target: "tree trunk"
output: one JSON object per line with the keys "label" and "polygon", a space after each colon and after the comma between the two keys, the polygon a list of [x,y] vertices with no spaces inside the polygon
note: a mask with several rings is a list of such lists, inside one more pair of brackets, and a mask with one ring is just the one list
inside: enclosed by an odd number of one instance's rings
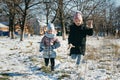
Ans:
{"label": "tree trunk", "polygon": [[66,38],[66,33],[64,21],[64,17],[63,4],[63,0],[59,0],[59,7],[60,19],[61,26],[62,30],[62,35],[64,41]]}
{"label": "tree trunk", "polygon": [[13,28],[14,24],[13,26],[14,22],[14,17],[13,16],[9,18],[9,37],[12,39],[14,39],[14,26]]}
{"label": "tree trunk", "polygon": [[62,29],[62,35],[64,41],[66,38],[66,32],[64,22],[62,15],[61,17],[62,17],[61,21]]}
{"label": "tree trunk", "polygon": [[24,32],[22,28],[21,30],[20,41],[23,41],[24,36]]}
{"label": "tree trunk", "polygon": [[25,18],[24,16],[24,20],[23,18],[20,22],[21,33],[20,37],[20,41],[23,41],[24,37],[24,28]]}

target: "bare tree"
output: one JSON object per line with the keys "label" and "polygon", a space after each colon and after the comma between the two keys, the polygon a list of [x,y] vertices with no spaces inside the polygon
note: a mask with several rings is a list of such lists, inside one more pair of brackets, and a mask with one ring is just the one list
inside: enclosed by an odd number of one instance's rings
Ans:
{"label": "bare tree", "polygon": [[25,0],[21,1],[19,5],[18,4],[16,9],[19,16],[19,20],[18,18],[19,22],[21,31],[20,41],[23,41],[24,35],[24,28],[26,23],[27,13],[28,15],[28,10],[32,7],[42,2],[40,1],[33,3],[33,0]]}
{"label": "bare tree", "polygon": [[16,0],[8,0],[10,1],[6,0],[3,0],[2,2],[4,5],[5,3],[7,8],[3,8],[5,12],[6,12],[9,17],[9,33],[11,34],[9,34],[12,40],[13,38],[14,40],[14,29],[15,31],[14,24],[15,16],[16,12],[15,5],[16,4],[19,2]]}
{"label": "bare tree", "polygon": [[[105,15],[104,8],[103,6],[105,2],[106,1],[94,0],[71,0],[69,1],[64,2],[66,1],[64,1],[63,5],[64,3],[64,10],[63,8],[64,12],[63,10],[64,16],[64,18],[63,18],[65,22],[64,23],[70,24],[72,22],[72,18],[75,11],[78,10],[82,12],[83,13],[84,21],[85,25],[87,23],[85,22],[89,19],[93,19],[94,23],[94,26],[97,28],[95,30],[97,31],[94,31],[98,33],[99,30],[98,25],[100,26],[104,24],[105,26],[105,23],[101,23],[105,21],[105,17],[104,19]],[[96,21],[97,19],[98,21],[99,22]],[[101,20],[98,20],[99,19]]]}
{"label": "bare tree", "polygon": [[[50,0],[51,2],[46,3],[41,0],[38,1],[36,0],[33,3],[33,0],[10,0],[15,2],[13,6],[11,6],[12,8],[8,7],[12,10],[9,11],[12,11],[12,15],[15,14],[15,17],[13,18],[18,18],[21,28],[21,37],[20,39],[22,42],[23,38],[24,30],[24,26],[26,23],[26,18],[28,21],[28,16],[30,19],[30,15],[29,17],[30,10],[38,12],[45,9],[47,12],[46,14],[47,24],[49,19],[50,21],[50,18],[52,22],[58,25],[59,23],[62,29],[62,34],[64,40],[66,37],[66,30],[64,30],[69,28],[67,26],[72,22],[72,18],[75,11],[78,10],[82,12],[83,14],[85,24],[88,18],[89,19],[93,19],[94,23],[94,29],[97,35],[100,31],[101,31],[105,32],[105,30],[107,34],[112,32],[110,32],[113,27],[113,21],[113,17],[111,12],[113,11],[113,6],[110,7],[110,5],[114,5],[109,2],[110,1],[104,0]],[[34,15],[40,14],[40,13],[30,13],[33,14],[35,18],[36,16]],[[36,9],[32,6],[37,6],[37,8]],[[44,6],[43,8],[39,8],[40,6]],[[46,8],[44,4],[44,2],[46,4]],[[53,16],[53,18],[51,19],[51,15]],[[16,3],[15,1],[20,1]],[[41,5],[36,5],[39,4]],[[110,26],[112,27],[107,27]],[[11,17],[10,19],[12,19]],[[17,16],[19,17],[16,17]],[[11,23],[12,25],[12,22]]]}
{"label": "bare tree", "polygon": [[64,21],[64,17],[63,4],[63,0],[59,0],[58,6],[59,12],[59,16],[62,29],[62,32],[63,40],[67,39],[66,38],[65,26]]}

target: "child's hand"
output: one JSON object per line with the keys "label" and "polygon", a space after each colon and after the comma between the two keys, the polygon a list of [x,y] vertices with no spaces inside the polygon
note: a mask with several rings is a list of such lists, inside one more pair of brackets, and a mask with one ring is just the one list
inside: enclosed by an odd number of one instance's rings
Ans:
{"label": "child's hand", "polygon": [[43,47],[40,47],[39,52],[41,52],[45,49]]}
{"label": "child's hand", "polygon": [[88,19],[87,24],[89,28],[93,28],[93,20],[89,20]]}
{"label": "child's hand", "polygon": [[53,43],[50,43],[50,45],[53,45]]}
{"label": "child's hand", "polygon": [[68,50],[69,49],[73,47],[76,47],[71,44],[69,44],[68,46]]}

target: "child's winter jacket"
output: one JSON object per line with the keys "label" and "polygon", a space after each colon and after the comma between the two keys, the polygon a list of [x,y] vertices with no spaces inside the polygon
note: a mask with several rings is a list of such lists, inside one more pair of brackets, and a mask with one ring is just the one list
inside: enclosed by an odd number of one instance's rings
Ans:
{"label": "child's winter jacket", "polygon": [[60,47],[60,43],[57,38],[56,38],[54,34],[50,34],[46,33],[44,37],[42,39],[40,45],[40,51],[39,49],[40,53],[42,50],[43,54],[43,57],[46,58],[55,58],[56,57],[56,53],[54,49],[58,49],[56,48]]}

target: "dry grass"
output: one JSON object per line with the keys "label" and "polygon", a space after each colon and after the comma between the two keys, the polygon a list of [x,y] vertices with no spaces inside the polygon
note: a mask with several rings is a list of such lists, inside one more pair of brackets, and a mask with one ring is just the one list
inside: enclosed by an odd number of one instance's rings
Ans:
{"label": "dry grass", "polygon": [[88,46],[86,50],[87,54],[88,53],[85,58],[91,60],[93,60],[100,59],[100,55],[98,55],[99,52],[97,48],[95,48]]}
{"label": "dry grass", "polygon": [[44,66],[41,67],[41,68],[43,72],[48,73],[50,74],[51,72],[50,67]]}
{"label": "dry grass", "polygon": [[9,77],[3,76],[5,77],[0,77],[0,80],[10,80]]}
{"label": "dry grass", "polygon": [[120,55],[119,49],[120,51],[120,45],[116,44],[111,44],[111,45],[113,49],[113,53],[117,56],[119,53]]}
{"label": "dry grass", "polygon": [[10,80],[9,77],[9,75],[7,74],[0,74],[0,80]]}
{"label": "dry grass", "polygon": [[64,73],[58,77],[58,80],[61,80],[65,78],[66,77],[68,77],[69,79],[70,75],[66,73]]}

